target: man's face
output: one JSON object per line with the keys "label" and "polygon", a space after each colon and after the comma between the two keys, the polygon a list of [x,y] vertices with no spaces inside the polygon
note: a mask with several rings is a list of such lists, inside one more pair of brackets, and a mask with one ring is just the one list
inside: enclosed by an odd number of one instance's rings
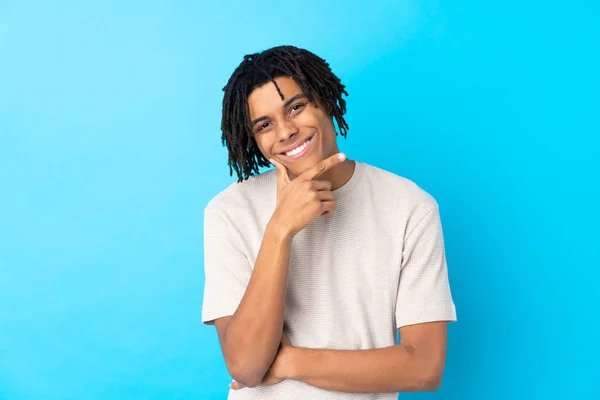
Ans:
{"label": "man's face", "polygon": [[[265,157],[277,160],[288,169],[290,178],[293,179],[322,160],[338,152],[335,129],[331,118],[327,113],[323,106],[315,107],[306,97],[301,89],[291,77],[280,77],[275,80],[285,98],[282,100],[275,86],[270,82],[254,90],[248,98],[252,132],[260,150]],[[293,150],[292,153],[284,153],[288,150]]]}

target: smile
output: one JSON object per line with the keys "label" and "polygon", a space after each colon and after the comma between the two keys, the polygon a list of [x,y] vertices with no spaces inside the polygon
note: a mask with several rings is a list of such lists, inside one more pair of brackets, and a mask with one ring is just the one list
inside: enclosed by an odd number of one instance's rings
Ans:
{"label": "smile", "polygon": [[281,154],[283,155],[287,158],[293,159],[297,159],[301,157],[306,154],[309,150],[311,146],[313,137],[312,137],[308,139],[302,144],[296,148],[287,152]]}

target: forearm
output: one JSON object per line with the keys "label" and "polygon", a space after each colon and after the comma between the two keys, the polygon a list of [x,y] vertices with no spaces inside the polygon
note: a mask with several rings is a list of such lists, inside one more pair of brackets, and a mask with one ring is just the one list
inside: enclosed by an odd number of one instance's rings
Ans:
{"label": "forearm", "polygon": [[443,360],[433,360],[433,353],[429,354],[426,350],[416,348],[409,345],[401,344],[389,347],[369,350],[341,350],[313,349],[293,347],[289,353],[291,367],[286,372],[286,378],[302,381],[313,386],[325,389],[345,392],[366,393],[387,393],[436,390],[441,383],[441,377],[443,370]]}
{"label": "forearm", "polygon": [[266,230],[251,278],[238,308],[229,321],[225,333],[224,355],[231,373],[234,378],[250,386],[258,385],[273,361],[277,353],[282,334],[291,243],[292,239],[288,236],[283,234],[274,224],[269,224]]}

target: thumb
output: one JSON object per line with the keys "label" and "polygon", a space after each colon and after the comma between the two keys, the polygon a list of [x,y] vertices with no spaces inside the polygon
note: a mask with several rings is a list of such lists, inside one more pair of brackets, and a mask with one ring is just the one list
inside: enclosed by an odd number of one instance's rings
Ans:
{"label": "thumb", "polygon": [[244,388],[245,386],[239,382],[238,382],[234,380],[229,384],[230,388],[234,390],[238,390]]}
{"label": "thumb", "polygon": [[280,185],[280,186],[284,186],[292,181],[290,179],[288,174],[287,169],[285,166],[274,159],[269,159],[270,162],[274,165],[277,170],[278,174],[278,181]]}
{"label": "thumb", "polygon": [[284,334],[282,334],[282,338],[281,343],[283,347],[288,346],[292,346],[292,345],[288,337]]}

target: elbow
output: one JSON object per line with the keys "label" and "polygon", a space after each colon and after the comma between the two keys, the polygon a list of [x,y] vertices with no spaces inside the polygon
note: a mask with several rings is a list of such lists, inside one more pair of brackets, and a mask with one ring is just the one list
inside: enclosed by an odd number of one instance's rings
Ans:
{"label": "elbow", "polygon": [[231,374],[232,378],[236,381],[242,384],[246,387],[251,388],[253,388],[261,384],[262,379],[259,379],[254,375],[250,373],[240,373],[236,372]]}
{"label": "elbow", "polygon": [[251,354],[246,354],[229,346],[225,342],[222,346],[224,359],[229,375],[236,381],[250,388],[258,386],[261,382],[266,371],[261,375],[261,369],[257,362],[255,357]]}
{"label": "elbow", "polygon": [[227,362],[226,364],[229,373],[234,380],[242,384],[246,387],[251,388],[258,386],[262,382],[265,372],[261,373],[261,369],[256,366],[256,364],[250,363],[239,363]]}
{"label": "elbow", "polygon": [[437,374],[435,375],[431,375],[422,380],[421,383],[422,390],[428,392],[432,392],[436,391],[441,387],[442,383],[442,376]]}
{"label": "elbow", "polygon": [[223,352],[227,368],[230,375],[233,379],[247,387],[252,388],[261,384],[271,365],[277,353],[277,348],[268,353],[264,353],[255,349],[259,346],[249,346],[242,343],[234,343],[238,346],[224,345]]}
{"label": "elbow", "polygon": [[443,378],[445,359],[444,357],[430,357],[424,364],[422,369],[420,371],[418,382],[417,384],[421,391],[430,392],[436,391],[441,388]]}
{"label": "elbow", "polygon": [[418,391],[431,392],[437,391],[442,385],[443,373],[444,367],[442,363],[429,363],[426,367],[420,370],[416,377],[416,381],[414,384]]}
{"label": "elbow", "polygon": [[246,387],[251,388],[258,386],[262,382],[262,378],[255,374],[246,372],[239,372],[236,370],[230,372],[231,377],[236,381],[242,384]]}
{"label": "elbow", "polygon": [[431,392],[437,391],[441,387],[442,383],[443,373],[443,368],[432,368],[420,375],[417,385],[420,389],[420,391]]}

